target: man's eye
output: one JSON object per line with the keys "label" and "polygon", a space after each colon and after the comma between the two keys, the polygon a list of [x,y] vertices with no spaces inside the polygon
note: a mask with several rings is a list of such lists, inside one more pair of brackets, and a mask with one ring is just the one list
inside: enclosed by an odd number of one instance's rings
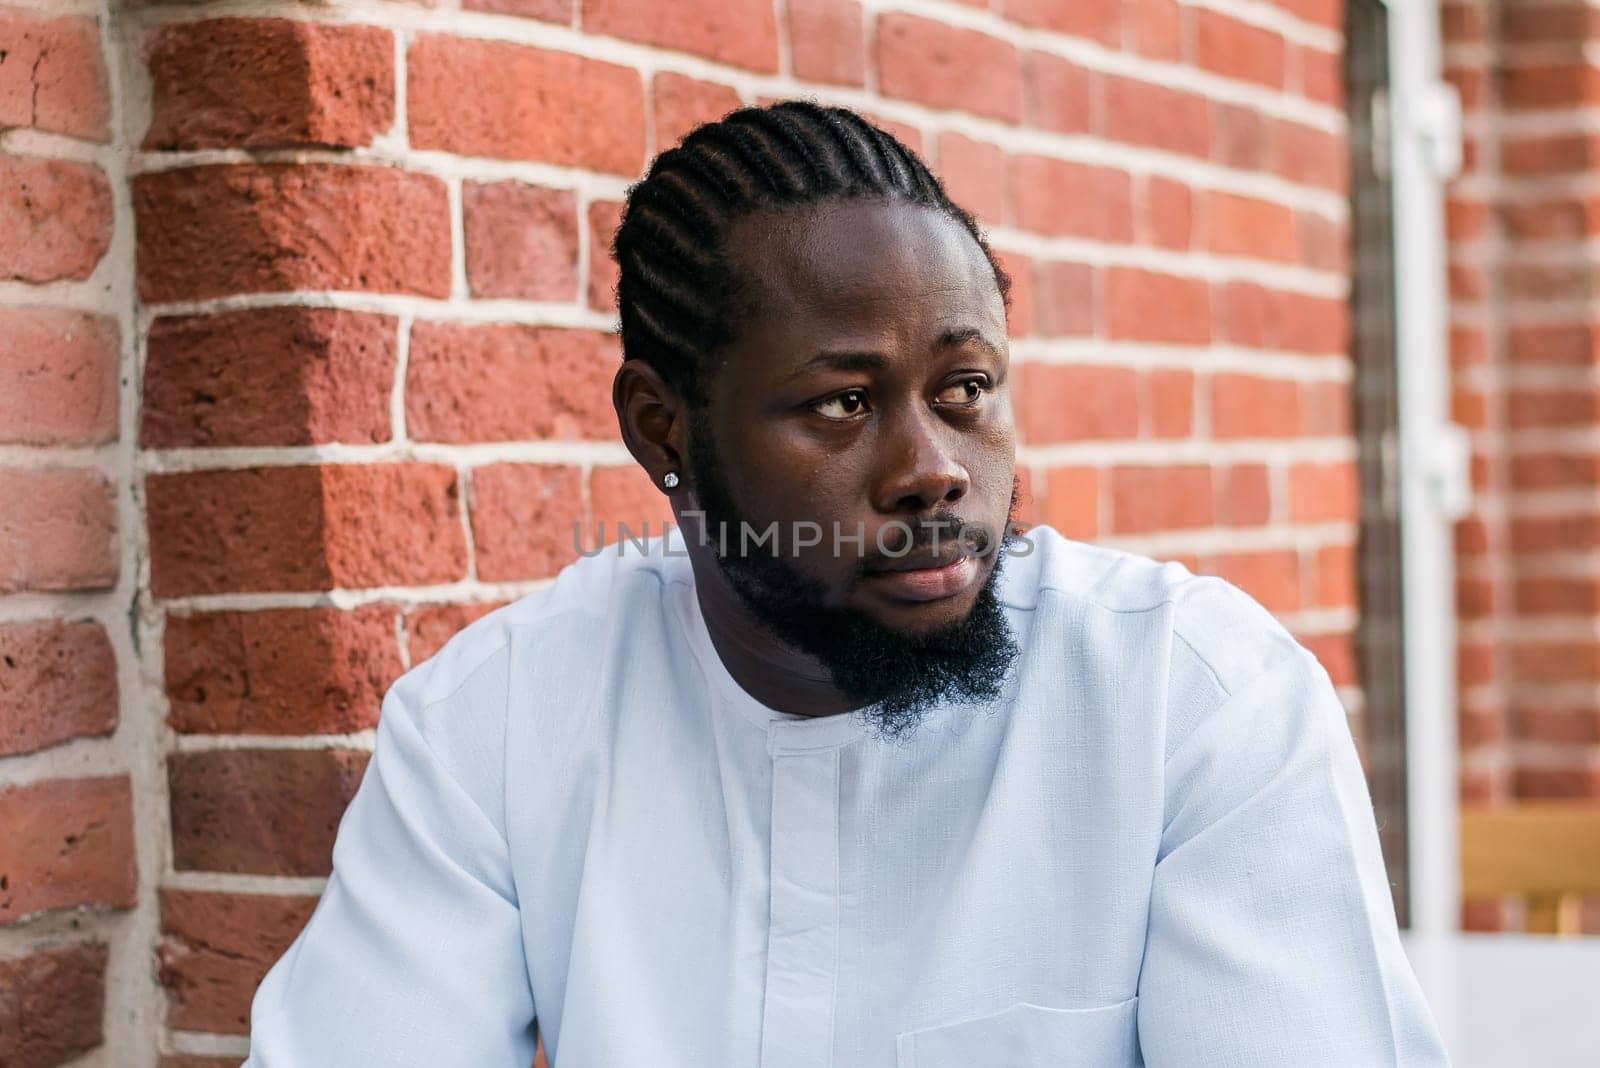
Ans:
{"label": "man's eye", "polygon": [[852,390],[829,398],[816,404],[813,409],[827,418],[840,420],[852,418],[865,410],[865,392],[860,390]]}
{"label": "man's eye", "polygon": [[986,388],[986,380],[981,378],[969,378],[953,384],[941,392],[937,398],[940,403],[962,406],[972,404],[980,399]]}

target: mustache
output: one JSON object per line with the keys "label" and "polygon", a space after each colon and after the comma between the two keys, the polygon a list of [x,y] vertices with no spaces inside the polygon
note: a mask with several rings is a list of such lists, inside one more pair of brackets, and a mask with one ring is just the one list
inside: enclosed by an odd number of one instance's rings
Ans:
{"label": "mustache", "polygon": [[987,556],[1003,538],[1003,531],[997,532],[984,522],[969,520],[953,512],[947,511],[916,520],[891,520],[881,525],[875,533],[866,537],[866,548],[853,570],[861,576],[892,567],[895,562],[913,553],[956,552],[963,555]]}

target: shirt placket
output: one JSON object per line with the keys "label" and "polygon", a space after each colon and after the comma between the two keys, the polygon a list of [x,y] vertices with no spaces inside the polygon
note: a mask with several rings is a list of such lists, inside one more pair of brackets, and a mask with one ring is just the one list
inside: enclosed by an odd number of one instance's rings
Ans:
{"label": "shirt placket", "polygon": [[840,751],[836,745],[808,745],[805,740],[775,724],[767,746],[772,760],[772,796],[770,904],[761,1065],[765,1068],[829,1068],[833,1062],[834,1007],[838,952],[839,906],[838,836]]}

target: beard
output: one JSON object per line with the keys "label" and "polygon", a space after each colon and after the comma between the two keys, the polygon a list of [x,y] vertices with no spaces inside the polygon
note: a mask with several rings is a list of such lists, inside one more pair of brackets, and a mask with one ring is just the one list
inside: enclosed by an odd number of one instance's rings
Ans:
{"label": "beard", "polygon": [[[786,644],[815,658],[830,673],[833,686],[847,698],[866,706],[857,710],[886,739],[906,736],[940,703],[982,704],[998,697],[1019,649],[995,591],[1009,547],[1019,540],[1010,527],[1020,499],[1020,482],[1014,478],[1008,523],[998,541],[974,552],[994,552],[996,559],[967,617],[921,633],[905,633],[886,625],[859,608],[829,604],[826,586],[795,563],[767,549],[718,553],[717,562],[730,585],[761,625]],[[710,530],[735,532],[729,543],[743,547],[742,531],[766,529],[750,519],[733,499],[722,465],[699,418],[692,420],[688,443],[691,471],[705,526],[697,535],[711,545]],[[960,516],[946,510],[933,520],[952,533],[964,525]],[[863,559],[852,572],[852,583],[862,580],[872,562],[863,549]],[[931,544],[931,538],[896,546],[897,556]],[[937,537],[925,524],[920,530]]]}

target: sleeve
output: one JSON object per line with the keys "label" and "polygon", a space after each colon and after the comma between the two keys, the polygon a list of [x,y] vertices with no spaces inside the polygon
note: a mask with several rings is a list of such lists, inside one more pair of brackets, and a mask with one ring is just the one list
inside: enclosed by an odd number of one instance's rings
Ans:
{"label": "sleeve", "polygon": [[1421,1066],[1448,1065],[1441,1039],[1401,945],[1368,790],[1342,705],[1323,667],[1296,644],[1287,655],[1231,695],[1173,748],[1166,767],[1165,823],[1154,874],[1144,961],[1139,982],[1138,1032],[1149,1068],[1282,1065]]}
{"label": "sleeve", "polygon": [[336,832],[332,874],[308,924],[265,978],[252,1001],[249,1068],[347,1068],[354,1065],[528,1067],[535,1054],[534,1006],[521,935],[519,912],[495,775],[503,782],[503,761],[492,733],[470,729],[490,711],[504,723],[504,670],[490,662],[448,697],[426,704],[419,697],[426,669],[401,677],[384,697],[371,763]]}

